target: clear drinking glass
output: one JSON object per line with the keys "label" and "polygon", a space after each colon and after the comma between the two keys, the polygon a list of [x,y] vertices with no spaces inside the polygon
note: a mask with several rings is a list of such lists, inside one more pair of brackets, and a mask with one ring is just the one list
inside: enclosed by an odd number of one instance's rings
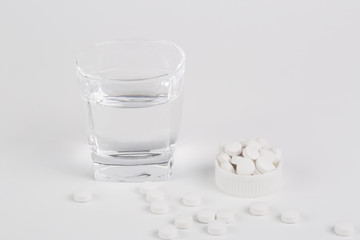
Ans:
{"label": "clear drinking glass", "polygon": [[178,136],[181,118],[183,91],[183,79],[185,59],[184,52],[176,45],[170,42],[164,41],[136,40],[119,40],[96,44],[79,56],[76,63],[82,98],[86,101],[88,117],[90,152],[93,161],[95,180],[132,182],[166,180],[172,173],[174,146]]}

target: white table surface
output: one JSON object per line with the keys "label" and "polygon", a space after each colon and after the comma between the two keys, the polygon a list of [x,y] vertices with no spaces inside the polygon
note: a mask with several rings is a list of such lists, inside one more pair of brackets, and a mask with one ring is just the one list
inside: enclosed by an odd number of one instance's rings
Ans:
{"label": "white table surface", "polygon": [[[1,157],[0,162],[0,239],[157,239],[156,231],[159,226],[170,222],[178,212],[196,213],[196,208],[186,208],[180,204],[180,197],[188,191],[197,191],[205,198],[204,207],[221,208],[227,207],[236,210],[236,221],[229,226],[228,235],[216,239],[304,239],[339,239],[331,229],[337,221],[347,219],[355,223],[356,233],[351,239],[360,239],[360,196],[359,192],[360,172],[360,1],[306,1],[90,1],[18,1],[2,0],[0,4],[0,107],[1,111],[0,126]],[[164,216],[156,216],[148,213],[148,205],[137,192],[138,184],[94,182],[85,133],[85,110],[81,104],[74,66],[76,54],[93,42],[119,38],[146,38],[171,40],[182,46],[187,55],[186,90],[182,129],[175,158],[175,175],[171,181],[158,184],[165,190],[171,205],[170,213]],[[284,151],[284,185],[278,193],[263,198],[271,207],[270,215],[265,217],[252,217],[247,210],[253,199],[240,199],[225,195],[215,188],[213,173],[213,162],[220,142],[262,136]],[[279,222],[279,212],[288,207],[300,208],[302,221],[294,226]],[[196,224],[192,229],[179,232],[179,239],[214,239],[206,233],[204,225]],[[81,187],[89,187],[94,193],[94,200],[84,205],[71,201],[72,192]]]}

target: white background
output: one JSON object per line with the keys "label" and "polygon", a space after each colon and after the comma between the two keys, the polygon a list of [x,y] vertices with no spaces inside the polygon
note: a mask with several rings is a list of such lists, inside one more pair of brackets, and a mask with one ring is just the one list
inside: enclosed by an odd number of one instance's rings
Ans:
{"label": "white background", "polygon": [[[308,0],[298,1],[164,1],[19,1],[1,0],[0,5],[0,150],[0,239],[156,239],[156,229],[173,218],[179,212],[195,213],[197,209],[187,208],[180,204],[180,196],[188,191],[198,191],[205,199],[204,206],[216,208],[233,208],[237,215],[235,223],[231,224],[227,235],[216,239],[306,239],[339,239],[331,230],[335,222],[345,219],[352,220],[357,228],[352,240],[360,237],[360,197],[358,184],[360,180],[360,93],[360,1],[342,1]],[[74,66],[76,55],[90,43],[117,38],[145,38],[170,40],[181,46],[187,54],[185,100],[182,129],[175,160],[175,175],[171,181],[160,184],[167,194],[171,207],[170,214],[163,216],[148,214],[147,204],[137,192],[138,184],[94,182],[85,132],[85,110],[81,104]],[[284,186],[279,192],[263,199],[272,207],[268,217],[254,217],[249,215],[247,209],[253,199],[238,199],[221,193],[214,185],[213,162],[218,149],[218,142],[261,136],[284,151]],[[300,208],[302,220],[298,225],[285,225],[279,221],[279,213],[286,207]],[[79,205],[71,200],[72,192],[81,187],[88,187],[94,192],[94,201]],[[204,225],[196,224],[194,228],[179,233],[179,239],[214,239],[206,234]]]}

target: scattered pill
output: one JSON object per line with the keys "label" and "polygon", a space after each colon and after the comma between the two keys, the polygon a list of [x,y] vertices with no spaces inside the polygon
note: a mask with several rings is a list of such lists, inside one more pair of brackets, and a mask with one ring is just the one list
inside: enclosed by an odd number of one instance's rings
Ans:
{"label": "scattered pill", "polygon": [[241,143],[237,142],[231,142],[224,145],[224,152],[231,156],[235,156],[240,155],[242,151],[242,147]]}
{"label": "scattered pill", "polygon": [[250,213],[253,215],[258,216],[262,216],[267,215],[268,211],[268,207],[266,203],[261,201],[257,201],[259,202],[253,202],[255,203],[251,204],[250,209]]}
{"label": "scattered pill", "polygon": [[281,214],[281,220],[285,223],[291,224],[296,223],[299,221],[300,217],[299,211],[295,209],[286,209],[288,210],[284,210]]}
{"label": "scattered pill", "polygon": [[255,164],[258,171],[263,174],[271,171],[275,169],[276,168],[274,164],[273,165],[273,160],[267,156],[262,156],[256,160]]}
{"label": "scattered pill", "polygon": [[226,162],[230,162],[231,158],[230,156],[225,153],[222,152],[217,155],[217,159],[219,164]]}
{"label": "scattered pill", "polygon": [[263,137],[259,137],[255,140],[260,143],[262,147],[263,148],[267,149],[271,147],[271,146]]}
{"label": "scattered pill", "polygon": [[211,209],[207,208],[200,210],[197,214],[197,220],[201,223],[208,223],[213,220],[215,220],[215,211]]}
{"label": "scattered pill", "polygon": [[159,238],[160,238],[164,240],[168,240],[175,239],[177,236],[177,229],[174,225],[168,224],[166,224],[159,228],[158,233]]}
{"label": "scattered pill", "polygon": [[201,205],[202,201],[202,197],[199,194],[195,193],[188,193],[183,196],[182,201],[185,206],[194,207]]}
{"label": "scattered pill", "polygon": [[75,191],[73,195],[73,199],[77,202],[84,203],[90,201],[92,198],[92,194],[89,190],[85,189],[80,189],[76,191]]}
{"label": "scattered pill", "polygon": [[249,175],[253,174],[255,170],[255,166],[254,162],[250,159],[249,158],[241,157],[242,158],[238,160],[236,166],[236,174],[241,175]]}
{"label": "scattered pill", "polygon": [[167,213],[169,209],[168,203],[164,200],[153,200],[150,205],[150,210],[152,213],[160,215],[163,214]]}
{"label": "scattered pill", "polygon": [[248,143],[245,145],[250,146],[251,146],[255,148],[256,150],[260,150],[262,147],[262,145],[258,142],[254,140],[250,140],[246,142]]}
{"label": "scattered pill", "polygon": [[189,214],[183,214],[176,216],[174,220],[174,224],[177,228],[182,229],[187,229],[193,226],[193,216]]}
{"label": "scattered pill", "polygon": [[224,222],[227,223],[233,222],[235,217],[233,211],[229,209],[222,209],[216,212],[216,220],[219,220]]}
{"label": "scattered pill", "polygon": [[337,235],[342,236],[351,236],[354,232],[354,227],[353,223],[346,221],[342,221],[344,222],[339,222],[335,225],[334,230]]}
{"label": "scattered pill", "polygon": [[235,170],[231,163],[227,162],[225,162],[221,164],[220,167],[226,171],[233,173],[235,173]]}
{"label": "scattered pill", "polygon": [[139,191],[140,193],[145,195],[148,190],[152,190],[157,189],[157,186],[154,184],[150,182],[147,182],[143,184],[139,187]]}
{"label": "scattered pill", "polygon": [[151,202],[155,200],[163,200],[165,199],[165,195],[164,192],[159,189],[151,189],[153,190],[148,190],[146,193],[146,200],[149,202]]}
{"label": "scattered pill", "polygon": [[243,156],[248,158],[254,160],[258,159],[260,156],[259,152],[255,147],[251,146],[247,146],[247,147],[243,149]]}
{"label": "scattered pill", "polygon": [[225,222],[218,220],[214,220],[210,222],[209,222],[207,226],[207,230],[210,235],[222,235],[226,233],[226,226]]}

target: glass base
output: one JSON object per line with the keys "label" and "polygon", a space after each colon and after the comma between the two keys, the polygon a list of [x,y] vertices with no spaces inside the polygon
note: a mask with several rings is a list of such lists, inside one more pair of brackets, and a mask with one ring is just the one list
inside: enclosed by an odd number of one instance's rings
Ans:
{"label": "glass base", "polygon": [[122,153],[118,155],[104,156],[100,156],[94,153],[92,155],[94,170],[94,176],[96,180],[102,181],[125,182],[137,182],[160,181],[168,180],[172,174],[173,156],[173,151],[159,154],[141,151],[143,152]]}

